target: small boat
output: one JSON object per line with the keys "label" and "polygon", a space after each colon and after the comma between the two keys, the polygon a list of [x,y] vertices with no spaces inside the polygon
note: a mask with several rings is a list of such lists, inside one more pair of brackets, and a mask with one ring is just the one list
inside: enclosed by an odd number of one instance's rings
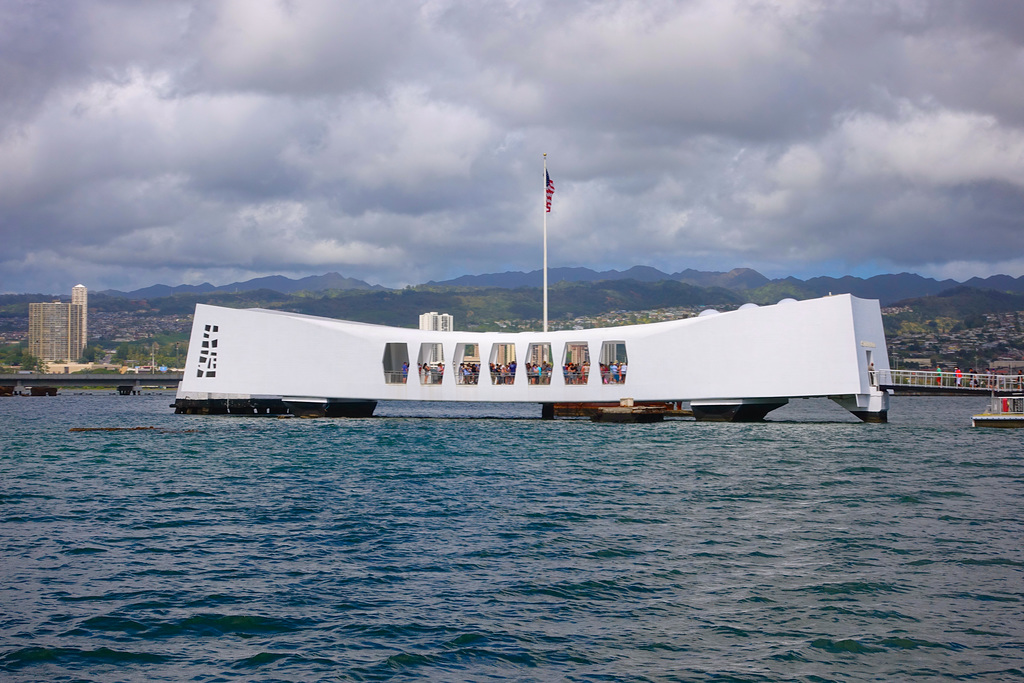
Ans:
{"label": "small boat", "polygon": [[988,427],[1013,428],[1024,427],[1024,396],[992,396],[987,412],[972,416],[972,427]]}

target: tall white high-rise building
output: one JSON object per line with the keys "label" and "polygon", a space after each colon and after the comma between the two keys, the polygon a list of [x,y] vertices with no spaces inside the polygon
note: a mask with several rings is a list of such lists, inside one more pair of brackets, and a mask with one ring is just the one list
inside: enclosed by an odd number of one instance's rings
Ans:
{"label": "tall white high-rise building", "polygon": [[440,314],[437,312],[430,312],[419,315],[419,329],[433,331],[454,331],[454,320],[452,314]]}
{"label": "tall white high-rise building", "polygon": [[72,293],[71,304],[80,306],[81,321],[80,326],[81,344],[82,350],[88,343],[87,320],[88,314],[88,294],[87,289],[84,285],[80,284],[72,288]]}
{"label": "tall white high-rise building", "polygon": [[[431,331],[454,331],[454,320],[452,315],[435,312],[430,312],[419,315],[419,329]],[[424,344],[419,359],[420,364],[425,364],[433,366],[444,362],[443,351],[443,346],[437,342],[433,344]]]}

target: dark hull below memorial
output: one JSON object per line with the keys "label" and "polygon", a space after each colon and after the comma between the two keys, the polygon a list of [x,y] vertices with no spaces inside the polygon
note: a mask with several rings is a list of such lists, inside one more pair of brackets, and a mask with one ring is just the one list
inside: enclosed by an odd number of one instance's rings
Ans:
{"label": "dark hull below memorial", "polygon": [[311,402],[289,401],[279,398],[200,399],[190,399],[178,398],[172,406],[177,414],[200,415],[243,415],[266,416],[331,417],[371,417],[377,405],[376,401]]}

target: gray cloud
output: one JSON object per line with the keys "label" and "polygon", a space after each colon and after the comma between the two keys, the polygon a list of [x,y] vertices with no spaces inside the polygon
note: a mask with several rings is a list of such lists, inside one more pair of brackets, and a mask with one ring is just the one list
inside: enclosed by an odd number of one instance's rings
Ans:
{"label": "gray cloud", "polygon": [[392,286],[474,272],[532,269],[539,264],[543,151],[558,189],[549,223],[552,264],[612,268],[646,264],[665,269],[755,267],[770,275],[863,274],[895,269],[962,278],[999,272],[1024,275],[1024,9],[1015,0],[715,0],[571,2],[425,0],[421,3],[239,0],[140,3],[123,0],[84,0],[78,3],[10,2],[0,9],[0,290],[61,292],[81,280],[94,289],[236,279],[276,273],[298,276],[332,270]]}

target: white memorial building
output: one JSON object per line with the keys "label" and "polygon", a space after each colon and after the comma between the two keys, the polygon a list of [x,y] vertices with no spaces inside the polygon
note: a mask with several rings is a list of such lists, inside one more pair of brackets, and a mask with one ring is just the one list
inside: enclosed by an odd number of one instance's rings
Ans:
{"label": "white memorial building", "polygon": [[871,370],[889,370],[879,302],[845,294],[803,301],[787,299],[766,307],[747,304],[732,312],[705,311],[695,318],[641,325],[548,332],[477,333],[452,330],[451,316],[425,313],[430,329],[397,328],[259,309],[238,310],[207,305],[196,306],[185,374],[176,396],[175,412],[193,414],[305,414],[335,416],[371,416],[378,400],[535,403],[543,405],[543,416],[552,416],[551,406],[561,403],[640,401],[688,402],[698,420],[755,420],[795,398],[828,397],[866,421],[886,421],[889,395],[872,384]]}

